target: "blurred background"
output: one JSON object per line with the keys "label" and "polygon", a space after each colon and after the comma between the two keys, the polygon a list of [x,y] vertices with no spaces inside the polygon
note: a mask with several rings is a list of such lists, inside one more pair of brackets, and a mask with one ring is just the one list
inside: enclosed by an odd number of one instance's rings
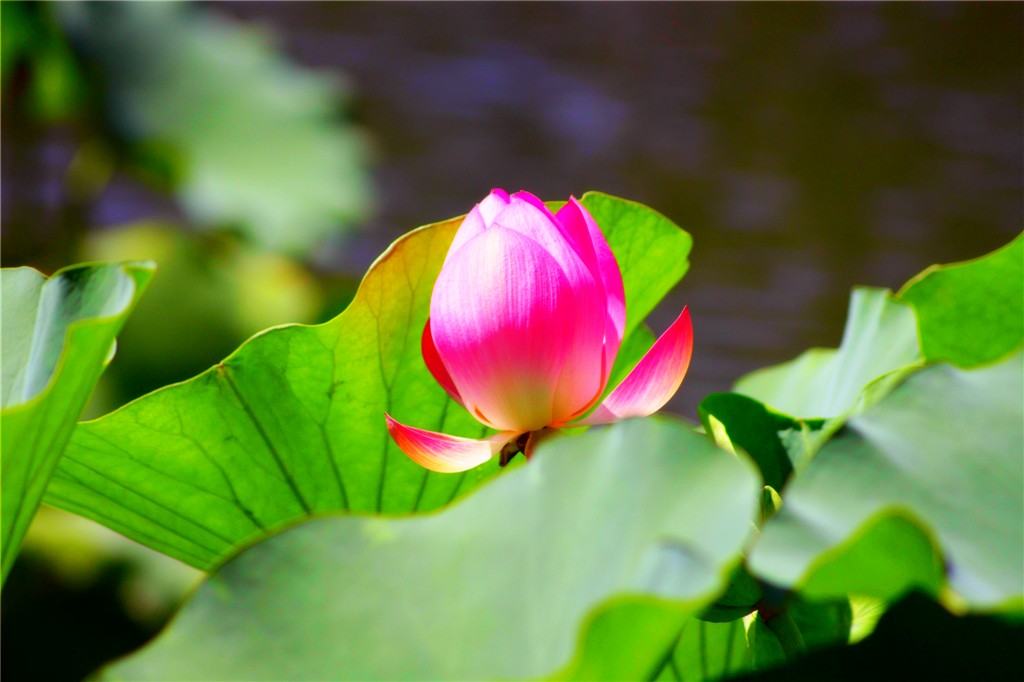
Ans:
{"label": "blurred background", "polygon": [[[86,259],[152,258],[159,273],[119,340],[119,350],[88,410],[94,417],[161,385],[189,378],[219,360],[254,332],[277,323],[326,321],[342,311],[367,267],[391,241],[414,227],[464,213],[493,187],[528,190],[548,200],[595,189],[644,202],[689,231],[696,241],[687,278],[649,320],[657,333],[688,303],[693,315],[697,347],[687,380],[669,409],[692,419],[699,399],[752,369],[789,359],[808,347],[838,344],[851,285],[898,286],[930,264],[976,257],[1009,241],[1024,225],[1024,5],[982,4],[398,3],[3,3],[2,10],[2,264],[52,270]],[[145,641],[162,623],[198,574],[83,520],[43,509],[3,593],[3,672],[7,679],[74,680]]]}

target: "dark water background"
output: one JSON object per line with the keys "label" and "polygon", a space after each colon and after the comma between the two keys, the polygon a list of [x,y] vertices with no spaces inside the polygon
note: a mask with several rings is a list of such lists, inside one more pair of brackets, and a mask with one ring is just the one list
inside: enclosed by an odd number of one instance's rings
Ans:
{"label": "dark water background", "polygon": [[689,416],[705,393],[726,389],[744,372],[789,358],[808,347],[839,342],[849,288],[857,283],[895,288],[928,265],[978,256],[1009,241],[1024,225],[1024,139],[1022,5],[922,4],[522,3],[498,4],[228,3],[219,9],[273,27],[289,53],[309,66],[341,69],[351,77],[357,97],[356,113],[375,141],[380,212],[344,257],[345,267],[361,272],[391,240],[416,225],[464,212],[493,186],[523,189],[553,200],[594,188],[649,204],[694,234],[691,272],[650,321],[659,333],[686,303],[693,312],[696,343],[691,373],[671,408]]}
{"label": "dark water background", "polygon": [[[371,142],[377,211],[341,248],[318,254],[319,265],[358,278],[391,241],[416,226],[464,213],[493,187],[528,190],[548,200],[596,189],[643,202],[671,218],[695,237],[690,273],[649,321],[656,332],[662,331],[685,303],[690,305],[695,325],[695,355],[686,383],[668,408],[692,418],[702,396],[726,389],[743,373],[791,358],[810,346],[835,346],[841,335],[849,289],[858,284],[896,288],[930,264],[974,258],[1009,241],[1024,226],[1024,6],[1018,3],[776,4],[744,3],[240,3],[213,3],[217,11],[268,30],[291,59],[314,69],[345,74],[354,97],[350,111]],[[11,229],[38,229],[40,207],[29,202],[20,222],[8,219],[22,198],[52,194],[74,148],[59,130],[35,150],[4,154],[5,241],[21,244]],[[172,200],[119,177],[90,209],[89,224],[100,227],[160,215],[181,219]],[[219,360],[240,338],[211,352],[184,375],[164,376],[148,389],[185,378]],[[47,167],[40,177],[25,173],[25,158]],[[16,141],[19,130],[5,121],[5,138]],[[55,258],[44,239],[39,258]]]}
{"label": "dark water background", "polygon": [[[291,57],[309,67],[346,73],[354,94],[353,115],[372,143],[377,212],[341,249],[319,254],[319,265],[358,277],[391,241],[415,226],[464,213],[492,187],[529,190],[549,200],[596,189],[643,202],[665,214],[695,236],[691,271],[650,321],[661,332],[684,304],[691,306],[697,342],[689,376],[669,408],[692,419],[701,396],[724,389],[751,369],[789,359],[810,346],[835,345],[840,339],[849,287],[859,284],[896,288],[927,265],[976,257],[1009,241],[1024,226],[1024,4],[866,4],[584,3],[252,3],[214,4],[220,12],[267,27]],[[112,597],[120,584],[115,565],[103,585],[69,595],[42,568],[20,561],[4,593],[4,618],[13,613],[4,642],[4,672],[12,679],[74,679],[144,640],[156,625],[133,623]],[[5,264],[64,265],[52,251],[19,251],[21,229],[45,229],[47,201],[73,150],[65,130],[44,135],[37,148],[8,144],[3,157]],[[90,225],[101,226],[160,215],[180,216],[172,201],[131,181],[117,179],[90,210]],[[21,132],[8,116],[4,122],[4,142],[16,142]]]}

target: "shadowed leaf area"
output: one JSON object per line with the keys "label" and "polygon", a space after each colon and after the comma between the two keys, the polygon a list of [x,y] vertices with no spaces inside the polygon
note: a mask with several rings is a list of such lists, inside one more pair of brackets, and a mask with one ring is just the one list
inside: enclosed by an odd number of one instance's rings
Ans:
{"label": "shadowed leaf area", "polygon": [[738,678],[745,681],[834,680],[858,681],[873,679],[912,680],[923,679],[948,680],[1009,680],[1024,677],[1024,663],[1020,656],[1020,644],[1024,637],[1024,625],[1021,621],[981,615],[953,616],[928,598],[915,593],[910,595],[894,606],[881,618],[875,631],[870,637],[852,646],[831,648],[814,652],[788,666],[755,673]]}

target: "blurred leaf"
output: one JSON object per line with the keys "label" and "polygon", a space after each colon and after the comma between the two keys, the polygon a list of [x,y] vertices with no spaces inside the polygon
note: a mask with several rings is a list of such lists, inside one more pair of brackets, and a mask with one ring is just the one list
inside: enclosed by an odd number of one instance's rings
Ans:
{"label": "blurred leaf", "polygon": [[723,594],[716,598],[715,602],[699,616],[703,620],[711,622],[728,622],[745,617],[753,611],[763,595],[761,587],[757,580],[750,575],[745,566],[740,565],[734,571],[730,579],[729,586]]}
{"label": "blurred leaf", "polygon": [[707,433],[712,434],[717,442],[722,436],[722,429],[731,445],[738,445],[753,459],[761,471],[765,484],[779,491],[783,488],[799,459],[794,458],[804,451],[793,445],[793,437],[799,440],[808,438],[811,431],[822,428],[822,420],[799,420],[777,412],[746,396],[738,394],[719,393],[707,395],[698,406],[698,413]]}
{"label": "blurred leaf", "polygon": [[677,645],[658,679],[665,680],[713,680],[734,675],[752,666],[752,653],[748,650],[746,625],[741,618],[727,622],[715,623],[691,619],[680,632]]}
{"label": "blurred leaf", "polygon": [[953,616],[928,599],[915,594],[891,608],[881,619],[875,632],[865,640],[853,646],[823,649],[782,668],[744,676],[742,680],[784,681],[799,680],[859,681],[873,679],[916,680],[926,679],[947,680],[1012,680],[1024,677],[1024,666],[1019,647],[1024,634],[1024,624],[1018,619],[1006,620],[990,616]]}
{"label": "blurred leaf", "polygon": [[[79,425],[47,496],[48,503],[90,517],[138,541],[205,569],[239,545],[313,513],[346,509],[361,512],[409,513],[442,507],[496,471],[495,461],[460,475],[433,474],[413,463],[393,443],[385,427],[385,410],[414,426],[470,437],[481,437],[486,430],[439,387],[426,369],[421,356],[420,341],[434,280],[460,221],[455,219],[418,230],[397,241],[370,269],[349,309],[330,322],[316,327],[290,326],[272,329],[253,338],[223,362],[193,380],[155,392],[103,418]],[[582,198],[601,223],[624,274],[629,321],[626,329],[636,329],[648,312],[682,275],[691,241],[689,235],[648,208],[592,192]]]}
{"label": "blurred leaf", "polygon": [[154,270],[147,262],[115,265],[80,265],[62,269],[49,279],[28,267],[0,270],[2,294],[2,390],[0,420],[2,424],[2,576],[6,578],[21,542],[77,419],[112,351],[115,337]]}
{"label": "blurred leaf", "polygon": [[748,620],[747,637],[746,670],[762,670],[776,667],[805,656],[809,652],[831,645],[848,643],[852,620],[852,610],[847,599],[818,603],[806,601],[795,595],[790,595],[784,607],[778,612],[760,611]]}
{"label": "blurred leaf", "polygon": [[[971,371],[940,364],[915,372],[880,402],[850,420],[787,488],[784,507],[767,525],[750,559],[751,571],[769,581],[786,586],[813,585],[818,593],[836,596],[854,591],[885,598],[910,585],[934,586],[934,571],[925,542],[914,539],[905,522],[866,530],[865,523],[880,524],[888,517],[908,515],[933,533],[947,558],[949,586],[973,607],[992,608],[1019,601],[1024,591],[1024,470],[1020,447],[1024,440],[1024,357],[1019,353],[996,364]],[[858,531],[878,546],[840,547]],[[885,548],[914,548],[913,559],[894,557]],[[828,573],[816,578],[819,569]]]}
{"label": "blurred leaf", "polygon": [[755,614],[747,626],[747,643],[746,670],[762,670],[783,666],[787,660],[786,653],[778,639],[763,618]]}
{"label": "blurred leaf", "polygon": [[887,601],[894,601],[911,590],[917,589],[937,596],[945,582],[945,568],[941,551],[926,529],[914,519],[897,511],[889,511],[865,522],[860,529],[839,545],[819,556],[810,569],[806,581],[800,587],[801,594],[811,598],[826,598],[841,594],[869,595]]}
{"label": "blurred leaf", "polygon": [[[766,617],[758,611],[748,617],[722,622],[708,622],[696,619],[687,620],[678,632],[676,644],[656,678],[663,681],[696,680],[713,680],[736,675],[745,671],[770,668],[783,665],[789,657],[800,657],[813,650],[848,641],[853,613],[848,602],[811,603],[792,597],[785,608]],[[788,655],[777,634],[783,619],[791,630],[789,646],[796,642],[799,648]]]}
{"label": "blurred leaf", "polygon": [[800,595],[792,595],[785,608],[802,635],[807,652],[826,646],[846,643],[849,638],[853,618],[853,614],[849,601],[845,596],[829,601],[808,601]]}
{"label": "blurred leaf", "polygon": [[[634,595],[627,607],[616,601],[610,611],[636,615],[635,604],[655,607],[645,594],[665,600],[656,610],[690,614],[715,595],[747,536],[756,510],[757,479],[752,467],[723,453],[681,424],[672,421],[634,420],[578,436],[564,435],[543,447],[532,462],[493,482],[463,502],[439,514],[403,519],[341,517],[312,520],[252,547],[224,565],[194,596],[159,639],[109,670],[110,679],[521,679],[550,673],[571,660],[584,617],[609,599]],[[666,654],[654,647],[618,650],[585,646],[596,633],[593,627],[584,632],[583,669],[614,679],[631,679],[653,668]]]}
{"label": "blurred leaf", "polygon": [[[2,6],[2,21],[0,25],[0,79],[5,97],[14,96],[19,107],[31,116],[46,122],[63,120],[75,114],[87,98],[81,70],[70,47],[52,17],[47,3],[4,2]],[[21,82],[11,89],[15,73],[22,71]]]}
{"label": "blurred leaf", "polygon": [[9,1],[2,6],[2,22],[0,22],[0,82],[5,93],[11,72],[25,53],[30,42],[29,11],[27,3]]}
{"label": "blurred leaf", "polygon": [[894,370],[917,364],[921,361],[915,316],[910,306],[896,301],[887,290],[859,287],[853,290],[842,342],[838,349],[812,349],[790,362],[756,371],[741,378],[734,387],[735,392],[747,395],[782,413],[803,418],[827,418],[839,416],[858,406],[864,389],[869,383]]}
{"label": "blurred leaf", "polygon": [[92,260],[149,259],[159,263],[159,274],[120,335],[122,349],[105,378],[116,383],[116,406],[169,383],[185,380],[210,367],[251,335],[270,326],[290,322],[313,323],[321,305],[322,291],[310,272],[288,257],[263,251],[227,235],[193,235],[172,224],[145,221],[89,234],[85,255]]}
{"label": "blurred leaf", "polygon": [[923,352],[927,360],[945,360],[962,367],[971,367],[991,362],[1020,347],[1024,340],[1024,236],[1018,236],[1013,242],[987,255],[966,262],[930,267],[906,284],[898,297],[913,306],[917,314]]}
{"label": "blurred leaf", "polygon": [[105,95],[105,113],[114,132],[136,147],[137,159],[166,176],[168,167],[184,205],[198,222],[215,226],[236,225],[260,243],[274,250],[306,255],[323,238],[367,217],[371,190],[365,170],[366,144],[361,134],[339,118],[340,84],[289,63],[262,35],[224,20],[204,7],[183,3],[60,3],[56,13],[85,61],[98,70]]}

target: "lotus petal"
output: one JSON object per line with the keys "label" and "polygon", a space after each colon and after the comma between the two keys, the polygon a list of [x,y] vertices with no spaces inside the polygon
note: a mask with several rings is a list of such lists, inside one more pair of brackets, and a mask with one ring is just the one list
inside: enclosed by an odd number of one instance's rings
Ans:
{"label": "lotus petal", "polygon": [[693,340],[692,325],[688,308],[684,307],[680,315],[657,341],[634,368],[590,415],[574,425],[592,425],[609,423],[627,418],[647,416],[661,408],[677,391],[687,371],[691,357]]}

